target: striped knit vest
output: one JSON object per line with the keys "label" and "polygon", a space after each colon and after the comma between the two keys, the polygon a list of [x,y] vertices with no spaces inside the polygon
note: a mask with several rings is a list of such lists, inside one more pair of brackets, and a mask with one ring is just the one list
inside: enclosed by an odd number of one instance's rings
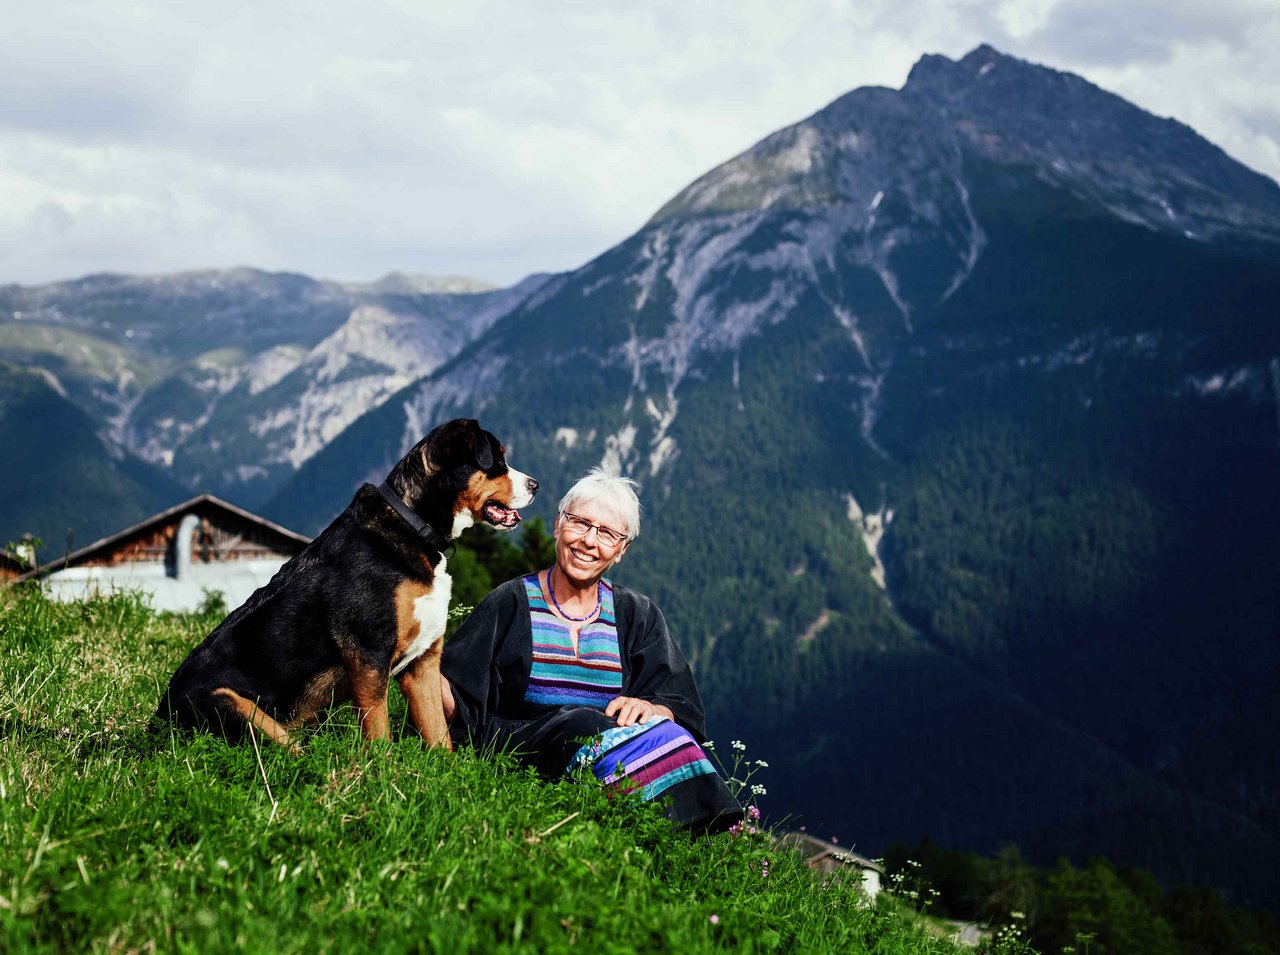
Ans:
{"label": "striped knit vest", "polygon": [[621,694],[622,672],[616,628],[612,584],[606,580],[601,580],[599,616],[580,628],[576,654],[570,636],[570,624],[551,612],[536,573],[523,579],[529,604],[532,627],[532,663],[525,699],[527,703],[542,706],[583,705],[603,710],[609,701]]}

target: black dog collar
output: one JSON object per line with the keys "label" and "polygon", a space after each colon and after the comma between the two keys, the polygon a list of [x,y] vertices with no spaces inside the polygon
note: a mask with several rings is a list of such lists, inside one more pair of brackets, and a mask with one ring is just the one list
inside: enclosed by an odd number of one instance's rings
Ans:
{"label": "black dog collar", "polygon": [[403,502],[404,501],[384,482],[376,486],[379,493],[404,521],[410,525],[427,546],[437,551],[444,556],[451,545],[450,541],[438,532]]}

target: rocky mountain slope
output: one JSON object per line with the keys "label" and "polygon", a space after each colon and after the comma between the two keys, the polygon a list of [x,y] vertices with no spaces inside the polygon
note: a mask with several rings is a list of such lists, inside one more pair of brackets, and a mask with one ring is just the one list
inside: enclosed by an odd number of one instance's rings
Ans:
{"label": "rocky mountain slope", "polygon": [[661,209],[639,233],[572,273],[555,277],[446,365],[392,397],[309,460],[269,507],[274,518],[314,528],[343,505],[358,480],[378,474],[435,421],[472,414],[509,440],[513,460],[554,489],[603,456],[644,482],[649,525],[618,576],[658,597],[695,658],[716,726],[747,739],[775,768],[775,804],[871,850],[926,834],[945,844],[990,850],[1008,838],[1039,857],[1102,852],[1178,879],[1211,879],[1252,900],[1280,900],[1272,859],[1280,848],[1280,776],[1269,757],[1276,741],[1280,546],[1280,417],[1280,186],[1240,166],[1181,124],[1151,116],[1081,79],[980,48],[958,62],[927,56],[901,90],[859,89],[702,177]]}
{"label": "rocky mountain slope", "polygon": [[373,284],[321,282],[300,276],[241,269],[157,277],[101,276],[31,288],[0,287],[0,358],[42,371],[52,387],[95,422],[103,443],[153,466],[170,481],[192,491],[211,491],[253,504],[262,500],[302,463],[355,419],[400,388],[434,369],[543,283],[537,276],[509,290],[491,290],[461,279],[438,280],[393,274]]}

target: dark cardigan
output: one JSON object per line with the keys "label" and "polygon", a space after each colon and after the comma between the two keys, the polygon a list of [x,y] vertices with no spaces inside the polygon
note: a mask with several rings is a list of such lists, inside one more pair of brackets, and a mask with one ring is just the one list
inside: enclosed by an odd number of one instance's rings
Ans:
{"label": "dark cardigan", "polygon": [[[450,730],[455,743],[498,741],[516,724],[544,716],[555,709],[527,704],[524,698],[532,662],[532,635],[531,618],[523,579],[517,578],[500,585],[484,598],[444,647],[441,671],[450,682],[458,709]],[[650,598],[614,583],[614,606],[622,669],[622,694],[669,707],[678,722],[700,742],[705,740],[705,714],[688,664],[671,635],[660,611]]]}

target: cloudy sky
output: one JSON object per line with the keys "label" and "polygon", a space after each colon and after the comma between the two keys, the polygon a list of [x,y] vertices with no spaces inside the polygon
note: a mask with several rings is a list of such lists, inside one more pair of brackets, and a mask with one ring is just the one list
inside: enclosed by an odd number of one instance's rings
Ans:
{"label": "cloudy sky", "polygon": [[30,284],[105,270],[146,274],[245,265],[364,281],[392,271],[466,275],[505,285],[528,273],[574,268],[635,231],[665,200],[703,172],[857,86],[901,86],[914,62],[927,51],[958,58],[983,41],[1019,57],[1076,72],[1160,115],[1181,119],[1258,171],[1280,180],[1280,6],[1277,0],[674,0],[450,0],[220,0],[0,0],[0,283]]}

